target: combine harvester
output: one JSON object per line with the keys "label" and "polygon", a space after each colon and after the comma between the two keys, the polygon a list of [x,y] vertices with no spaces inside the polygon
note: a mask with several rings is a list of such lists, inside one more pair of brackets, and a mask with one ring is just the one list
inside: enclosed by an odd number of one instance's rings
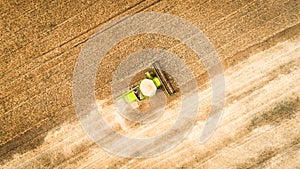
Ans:
{"label": "combine harvester", "polygon": [[170,96],[176,93],[176,92],[167,77],[162,70],[160,65],[157,61],[152,64],[152,71],[149,71],[144,74],[146,74],[146,78],[140,81],[140,83],[130,88],[131,89],[127,92],[118,97],[118,99],[124,99],[125,102],[129,103],[138,102],[148,98],[153,97],[156,93],[157,89],[161,88],[165,91],[168,96]]}

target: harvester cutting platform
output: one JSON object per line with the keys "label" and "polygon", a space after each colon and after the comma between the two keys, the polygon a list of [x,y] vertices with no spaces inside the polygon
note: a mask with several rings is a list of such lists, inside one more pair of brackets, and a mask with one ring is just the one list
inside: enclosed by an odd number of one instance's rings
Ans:
{"label": "harvester cutting platform", "polygon": [[151,65],[152,69],[152,70],[145,73],[146,74],[146,78],[140,81],[140,83],[131,87],[129,91],[125,93],[118,97],[118,99],[124,99],[127,103],[138,102],[151,97],[155,95],[158,88],[159,90],[160,88],[164,90],[168,96],[170,96],[176,93],[171,83],[161,68],[160,64],[156,61]]}

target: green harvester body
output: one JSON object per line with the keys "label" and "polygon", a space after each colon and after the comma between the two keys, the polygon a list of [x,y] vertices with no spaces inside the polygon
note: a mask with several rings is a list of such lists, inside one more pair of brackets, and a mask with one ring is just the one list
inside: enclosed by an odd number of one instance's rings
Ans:
{"label": "green harvester body", "polygon": [[[152,65],[152,72],[149,71],[145,73],[146,77],[146,79],[148,79],[152,80],[155,85],[157,89],[162,87],[168,96],[174,95],[175,91],[171,84],[168,80],[167,77],[162,70],[159,63],[158,62],[154,62]],[[118,97],[118,99],[124,99],[127,103],[138,102],[143,100],[149,98],[149,97],[143,95],[141,91],[140,90],[140,82],[139,84],[132,87],[131,87],[129,91],[125,93]]]}

